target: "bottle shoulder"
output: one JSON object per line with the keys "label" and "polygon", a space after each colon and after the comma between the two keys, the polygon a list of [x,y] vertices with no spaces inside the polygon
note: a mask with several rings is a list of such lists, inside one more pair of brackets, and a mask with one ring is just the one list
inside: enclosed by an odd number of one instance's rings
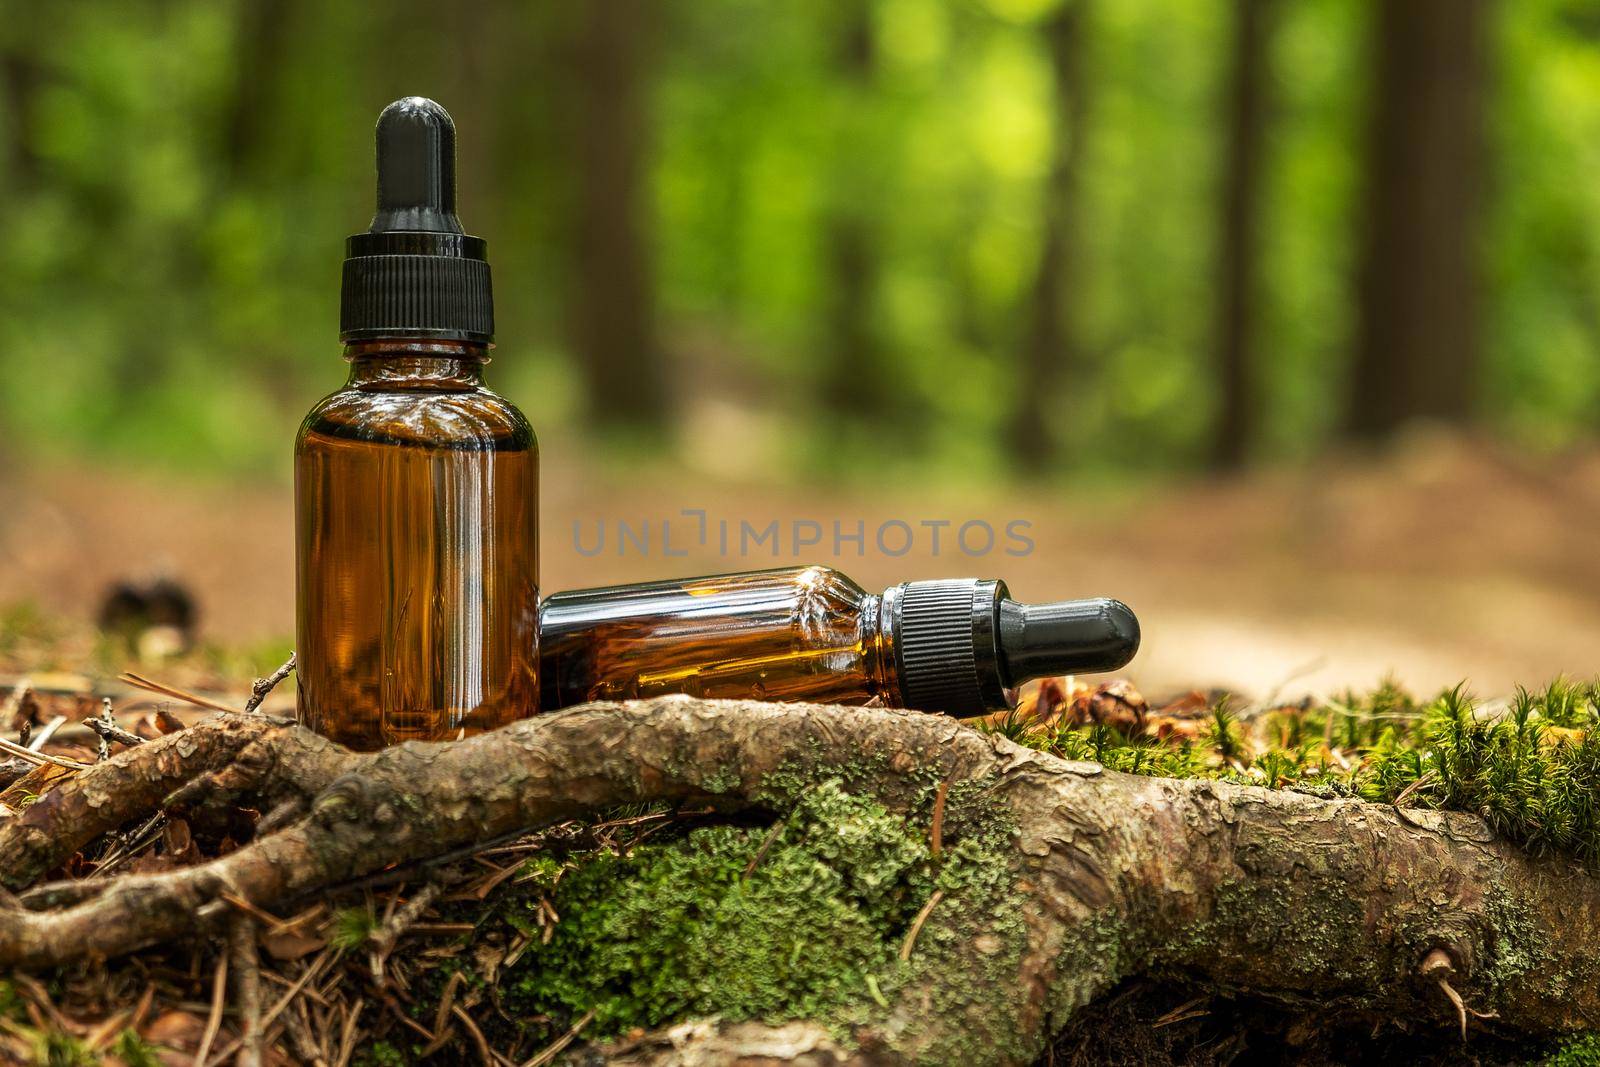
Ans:
{"label": "bottle shoulder", "polygon": [[296,441],[299,450],[318,437],[431,448],[445,448],[474,451],[524,451],[537,454],[537,439],[526,417],[513,403],[485,386],[454,390],[374,390],[346,387],[327,395],[312,408],[303,421]]}

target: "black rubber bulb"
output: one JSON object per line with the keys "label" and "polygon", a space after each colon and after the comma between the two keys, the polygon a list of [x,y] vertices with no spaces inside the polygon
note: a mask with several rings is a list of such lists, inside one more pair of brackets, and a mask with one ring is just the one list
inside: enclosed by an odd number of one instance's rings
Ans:
{"label": "black rubber bulb", "polygon": [[1132,659],[1140,644],[1140,628],[1136,616],[1124,603],[1107,597],[1034,605],[1027,605],[1008,599],[1001,600],[999,616],[999,651],[1007,684],[1014,686],[1031,679],[1073,673],[1093,673],[1118,669]]}
{"label": "black rubber bulb", "polygon": [[446,110],[434,100],[413,95],[396,101],[384,109],[377,120],[377,211],[368,232],[376,233],[400,231],[463,234],[463,228],[456,214],[456,135],[454,123]]}

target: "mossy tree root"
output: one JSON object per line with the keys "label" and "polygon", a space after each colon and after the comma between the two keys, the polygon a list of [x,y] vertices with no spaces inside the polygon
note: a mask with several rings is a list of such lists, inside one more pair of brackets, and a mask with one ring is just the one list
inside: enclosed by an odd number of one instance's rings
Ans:
{"label": "mossy tree root", "polygon": [[[1571,861],[1532,858],[1466,815],[1394,808],[1216,782],[1132,777],[1034,752],[936,716],[884,710],[670,699],[589,706],[522,722],[478,738],[353,755],[284,722],[222,715],[99,764],[0,826],[0,880],[20,891],[89,838],[154,808],[175,791],[187,800],[262,798],[280,810],[275,827],[230,855],[181,871],[107,878],[97,893],[34,894],[0,900],[0,965],[37,969],[92,954],[113,955],[192,932],[227,909],[224,893],[266,908],[399,864],[413,863],[495,837],[627,803],[685,800],[731,810],[781,806],[794,790],[835,779],[929,825],[933,797],[949,797],[939,822],[947,849],[978,827],[1003,827],[1013,888],[1005,905],[976,914],[952,898],[925,915],[924,939],[942,925],[958,946],[844,1036],[756,1027],[686,1031],[660,1048],[691,1042],[797,1043],[812,1060],[1027,1062],[1076,1010],[1132,974],[1175,975],[1352,1017],[1431,1019],[1453,1027],[1457,1012],[1441,983],[1500,1028],[1531,1034],[1590,1028],[1600,1021],[1600,882]],[[649,1062],[648,1043],[636,1042],[618,1060]],[[76,900],[59,910],[30,910],[27,900]]]}

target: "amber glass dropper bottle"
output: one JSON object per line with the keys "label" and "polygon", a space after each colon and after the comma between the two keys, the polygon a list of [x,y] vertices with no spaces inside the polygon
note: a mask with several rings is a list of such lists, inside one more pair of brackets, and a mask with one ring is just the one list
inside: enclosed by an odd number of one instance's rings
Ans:
{"label": "amber glass dropper bottle", "polygon": [[372,749],[407,740],[440,740],[488,730],[537,710],[537,446],[529,424],[514,406],[485,387],[482,377],[493,335],[493,312],[485,241],[465,234],[455,211],[455,128],[444,108],[430,100],[411,96],[387,107],[377,120],[377,211],[369,230],[347,239],[340,331],[351,373],[345,387],[317,404],[302,424],[296,448],[298,706],[301,722],[352,748]]}
{"label": "amber glass dropper bottle", "polygon": [[876,698],[894,706],[966,716],[1011,707],[1016,685],[1041,676],[1114,670],[1131,660],[1141,637],[1135,614],[1115,599],[1091,599],[1039,605],[1018,604],[999,580],[964,579],[908,582],[872,595],[835,569],[813,566],[553,594],[541,605],[542,701],[547,710],[592,700],[637,698],[677,692],[701,697],[858,704]]}

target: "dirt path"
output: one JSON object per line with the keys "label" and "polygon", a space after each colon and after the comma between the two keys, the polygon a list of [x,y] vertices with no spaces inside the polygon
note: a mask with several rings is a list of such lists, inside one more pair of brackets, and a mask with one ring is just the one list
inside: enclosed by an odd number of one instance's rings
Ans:
{"label": "dirt path", "polygon": [[[989,494],[892,488],[876,495],[715,484],[689,474],[605,474],[547,458],[542,524],[543,585],[550,589],[805,562],[834,563],[873,589],[907,578],[970,574],[1004,577],[1022,599],[1115,594],[1135,606],[1145,626],[1145,648],[1129,673],[1148,691],[1214,684],[1260,695],[1282,684],[1295,691],[1371,685],[1389,671],[1421,691],[1466,678],[1483,694],[1562,674],[1586,678],[1600,669],[1600,558],[1593,533],[1600,518],[1600,454],[1537,467],[1512,462],[1480,449],[1439,441],[1417,446],[1386,466],[1347,462],[1294,473],[1268,472],[1237,483],[1201,483],[1124,492],[1115,500],[1012,490]],[[0,475],[0,603],[27,599],[50,611],[88,619],[110,580],[162,571],[187,583],[200,599],[205,637],[231,643],[281,638],[293,629],[292,509],[287,486],[229,486],[82,467],[38,466]],[[954,542],[958,527],[972,520],[995,529],[995,548],[968,556]],[[1006,523],[1022,521],[1033,551],[1007,556]],[[706,543],[698,544],[699,518],[682,513],[686,503],[706,509]],[[753,539],[776,520],[778,544]],[[981,524],[968,530],[970,549],[984,544]],[[931,525],[941,520],[939,553],[933,552]],[[722,520],[729,522],[727,553],[718,542]],[[663,521],[670,527],[670,556],[660,541]],[[795,550],[795,533],[821,541]],[[834,552],[833,521],[847,537]],[[740,552],[740,521],[751,527]],[[863,544],[848,540],[860,521]],[[619,553],[619,523],[630,535]]]}

